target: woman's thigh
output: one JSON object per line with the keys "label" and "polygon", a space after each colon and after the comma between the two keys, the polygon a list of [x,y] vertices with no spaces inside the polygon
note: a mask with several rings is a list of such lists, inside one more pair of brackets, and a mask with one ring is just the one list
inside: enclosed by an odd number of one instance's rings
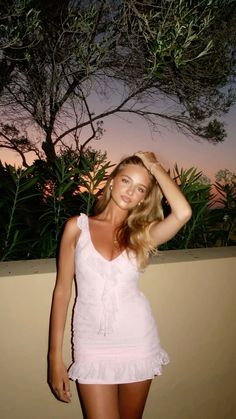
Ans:
{"label": "woman's thigh", "polygon": [[119,411],[118,396],[118,385],[86,384],[78,384],[77,386],[82,408],[84,415],[85,419],[120,419]]}
{"label": "woman's thigh", "polygon": [[132,383],[122,384],[118,385],[119,409],[120,415],[120,419],[141,419],[152,380],[148,380],[144,381]]}

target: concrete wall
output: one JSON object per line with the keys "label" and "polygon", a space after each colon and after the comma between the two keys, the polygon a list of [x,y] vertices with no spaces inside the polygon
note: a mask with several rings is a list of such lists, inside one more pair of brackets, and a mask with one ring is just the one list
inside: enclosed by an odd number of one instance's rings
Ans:
{"label": "concrete wall", "polygon": [[[230,248],[202,249],[161,252],[150,264],[141,280],[141,288],[150,300],[157,322],[162,345],[169,352],[171,363],[163,369],[163,376],[156,378],[153,382],[143,419],[233,419],[236,415],[235,387],[236,367],[236,247]],[[69,405],[59,402],[53,397],[47,384],[47,363],[48,323],[52,292],[55,279],[55,260],[50,260],[7,262],[0,263],[0,316],[1,346],[0,369],[1,374],[0,413],[1,419],[69,419],[82,418],[75,385],[71,382],[73,401]],[[69,316],[66,328],[64,350],[66,364],[70,364],[70,321]]]}

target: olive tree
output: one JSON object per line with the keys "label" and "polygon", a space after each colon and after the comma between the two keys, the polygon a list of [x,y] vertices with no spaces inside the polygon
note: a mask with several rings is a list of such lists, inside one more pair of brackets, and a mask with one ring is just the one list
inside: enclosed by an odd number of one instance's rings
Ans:
{"label": "olive tree", "polygon": [[[11,2],[13,11],[20,3],[26,15],[33,16],[35,24],[30,26],[26,19],[21,19],[21,32],[25,28],[20,47],[13,41],[4,44],[4,33],[0,32],[1,57],[0,64],[3,70],[1,78],[0,113],[1,122],[0,147],[7,147],[24,154],[33,150],[38,158],[53,161],[62,148],[72,149],[81,154],[90,141],[101,139],[104,130],[103,121],[112,114],[135,114],[141,116],[155,129],[164,124],[171,124],[196,139],[200,137],[215,144],[224,140],[226,132],[220,118],[223,113],[228,111],[234,101],[233,86],[235,71],[235,42],[236,6],[233,0],[147,0],[142,2],[135,0],[121,0],[45,2],[33,0],[16,0]],[[12,11],[6,20],[7,11],[3,8],[4,32],[9,37],[16,32],[16,20]],[[94,105],[95,95],[103,101],[98,110]],[[28,165],[25,157],[23,164]]]}

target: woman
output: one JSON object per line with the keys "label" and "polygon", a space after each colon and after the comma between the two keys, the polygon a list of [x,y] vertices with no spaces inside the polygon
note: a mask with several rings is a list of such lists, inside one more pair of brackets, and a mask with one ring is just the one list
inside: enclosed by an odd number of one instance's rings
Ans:
{"label": "woman", "polygon": [[[141,419],[152,378],[156,375],[160,375],[162,366],[168,362],[168,354],[161,348],[156,327],[149,304],[137,287],[137,281],[141,271],[147,262],[149,253],[159,245],[171,239],[191,217],[191,208],[180,190],[151,152],[140,152],[123,160],[114,170],[109,177],[102,198],[95,209],[95,216],[89,218],[84,214],[70,219],[66,224],[61,241],[58,274],[53,299],[50,328],[49,361],[49,382],[54,393],[61,401],[70,402],[69,378],[77,381],[82,406],[86,419]],[[76,277],[78,293],[73,316],[73,339],[74,361],[67,374],[62,358],[62,344],[67,311],[74,274]],[[170,204],[171,212],[164,220],[161,204],[163,193]]]}

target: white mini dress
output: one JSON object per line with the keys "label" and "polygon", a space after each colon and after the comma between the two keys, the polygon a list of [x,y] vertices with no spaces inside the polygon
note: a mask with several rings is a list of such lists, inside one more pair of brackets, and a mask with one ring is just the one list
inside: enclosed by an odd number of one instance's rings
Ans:
{"label": "white mini dress", "polygon": [[117,384],[144,381],[162,373],[162,366],[169,362],[169,356],[160,345],[156,324],[152,314],[149,302],[137,286],[140,273],[137,268],[135,256],[128,255],[125,250],[114,259],[108,262],[94,247],[90,235],[88,217],[82,213],[76,220],[81,233],[75,249],[75,269],[77,294],[73,314],[73,332],[72,336],[73,348],[73,362],[69,368],[68,373],[70,379],[75,380],[82,384]]}

